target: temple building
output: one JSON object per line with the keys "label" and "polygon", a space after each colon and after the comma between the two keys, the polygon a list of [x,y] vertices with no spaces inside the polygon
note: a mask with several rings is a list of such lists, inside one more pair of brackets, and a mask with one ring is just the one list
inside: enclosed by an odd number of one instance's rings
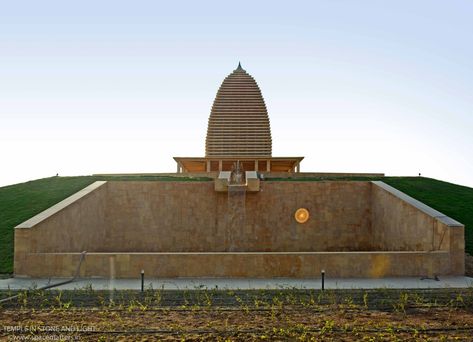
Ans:
{"label": "temple building", "polygon": [[177,173],[224,171],[230,171],[237,161],[241,164],[244,171],[281,172],[299,172],[303,157],[272,157],[272,143],[270,122],[265,102],[260,89],[254,78],[243,69],[239,63],[237,68],[224,79],[218,91],[212,107],[207,130],[205,157],[173,157],[177,164]]}

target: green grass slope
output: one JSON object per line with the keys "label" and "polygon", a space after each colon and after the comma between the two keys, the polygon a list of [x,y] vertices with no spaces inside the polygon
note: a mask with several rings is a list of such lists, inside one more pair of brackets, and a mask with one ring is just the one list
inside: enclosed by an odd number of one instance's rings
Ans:
{"label": "green grass slope", "polygon": [[[13,273],[13,234],[15,226],[64,199],[97,180],[149,180],[164,181],[177,179],[172,177],[146,176],[103,177],[95,176],[79,176],[77,177],[52,177],[4,187],[0,187],[0,273]],[[465,187],[432,179],[420,177],[384,177],[379,179],[451,217],[465,224],[466,249],[468,253],[473,254],[473,188]],[[203,177],[204,178],[178,178],[183,181],[207,181],[211,179]],[[369,180],[357,178],[341,178],[355,180]],[[307,181],[319,181],[324,179],[307,179]]]}

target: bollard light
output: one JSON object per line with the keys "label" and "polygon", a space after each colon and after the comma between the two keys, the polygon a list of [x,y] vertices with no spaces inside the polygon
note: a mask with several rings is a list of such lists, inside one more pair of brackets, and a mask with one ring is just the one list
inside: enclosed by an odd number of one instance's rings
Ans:
{"label": "bollard light", "polygon": [[144,270],[141,270],[141,292],[144,292]]}
{"label": "bollard light", "polygon": [[324,282],[325,274],[325,270],[322,269],[321,272],[321,288],[323,292],[324,290]]}

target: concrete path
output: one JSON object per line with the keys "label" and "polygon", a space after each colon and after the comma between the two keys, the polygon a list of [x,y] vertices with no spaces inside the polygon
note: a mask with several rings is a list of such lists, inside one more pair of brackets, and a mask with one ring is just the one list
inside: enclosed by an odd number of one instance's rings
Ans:
{"label": "concrete path", "polygon": [[[175,279],[145,279],[145,288],[174,290],[179,289],[276,289],[321,289],[321,279],[292,279],[284,278],[266,279],[210,278],[177,278]],[[431,279],[421,279],[417,277],[407,277],[372,279],[351,278],[325,279],[325,289],[373,289],[377,288],[410,289],[445,288],[460,288],[473,287],[473,278],[461,276],[455,277],[440,277],[439,281]],[[133,289],[138,291],[141,287],[141,279],[117,279],[113,280],[98,278],[88,278],[86,279],[78,279],[71,283],[56,287],[60,289],[75,289],[89,287],[99,290],[115,289],[120,290]],[[58,283],[67,279],[62,278],[46,279],[20,278],[10,278],[8,279],[0,279],[0,290],[10,289],[15,290],[21,289],[38,288],[50,284]]]}

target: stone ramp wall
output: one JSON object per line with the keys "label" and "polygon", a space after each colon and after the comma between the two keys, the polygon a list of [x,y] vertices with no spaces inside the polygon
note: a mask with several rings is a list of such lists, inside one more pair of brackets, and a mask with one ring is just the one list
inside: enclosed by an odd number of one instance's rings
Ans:
{"label": "stone ramp wall", "polygon": [[393,251],[449,251],[449,258],[452,270],[457,274],[464,274],[464,226],[460,223],[438,211],[386,184],[379,181],[372,181],[373,187],[371,193],[373,247],[378,250]]}
{"label": "stone ramp wall", "polygon": [[68,252],[89,251],[99,248],[104,241],[104,236],[106,197],[106,182],[96,182],[30,219],[15,227],[14,248],[14,274],[29,274],[38,266],[45,274],[48,268],[55,269],[61,268],[62,264],[55,265],[31,263],[31,258],[27,259],[27,255],[35,255],[35,253]]}

